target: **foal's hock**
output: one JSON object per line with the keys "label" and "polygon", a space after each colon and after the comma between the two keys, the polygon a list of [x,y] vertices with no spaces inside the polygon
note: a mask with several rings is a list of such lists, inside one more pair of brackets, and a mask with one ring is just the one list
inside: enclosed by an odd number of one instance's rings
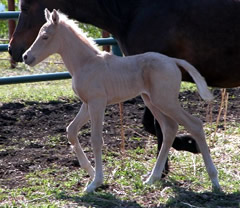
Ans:
{"label": "foal's hock", "polygon": [[[102,152],[102,125],[104,118],[104,111],[107,105],[121,102],[139,95],[141,95],[145,104],[151,111],[162,127],[163,133],[163,144],[152,172],[146,182],[151,184],[160,179],[167,156],[178,129],[178,124],[182,124],[196,139],[203,157],[210,178],[215,189],[221,189],[218,182],[217,171],[211,159],[205,139],[202,122],[182,109],[178,101],[178,97],[181,80],[181,73],[179,67],[185,69],[192,77],[196,84],[201,97],[206,100],[212,100],[212,95],[208,90],[205,80],[192,65],[183,60],[168,57],[164,55],[151,52],[134,56],[122,57],[118,57],[99,50],[92,41],[88,39],[76,25],[64,15],[55,10],[51,13],[45,9],[45,15],[47,22],[42,26],[36,39],[32,45],[23,55],[24,62],[29,65],[33,66],[41,61],[53,53],[59,53],[62,58],[72,77],[72,86],[74,91],[79,97],[83,103],[79,112],[75,118],[67,128],[68,139],[71,143],[81,165],[89,174],[94,180],[87,186],[86,191],[89,192],[93,191],[103,183]],[[91,139],[95,161],[95,171],[81,148],[77,135],[80,128],[91,119]]]}

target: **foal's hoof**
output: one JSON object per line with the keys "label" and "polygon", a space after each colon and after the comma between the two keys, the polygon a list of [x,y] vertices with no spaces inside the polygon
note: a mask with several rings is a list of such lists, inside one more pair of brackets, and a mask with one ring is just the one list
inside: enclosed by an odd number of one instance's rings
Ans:
{"label": "foal's hoof", "polygon": [[212,192],[217,193],[223,193],[223,191],[220,185],[217,186],[213,185],[212,188]]}
{"label": "foal's hoof", "polygon": [[88,193],[92,193],[93,192],[99,187],[102,185],[102,182],[96,182],[95,180],[89,184],[84,190],[84,192]]}
{"label": "foal's hoof", "polygon": [[151,185],[152,185],[156,182],[161,180],[161,176],[160,178],[158,177],[151,176],[149,177],[148,178],[144,183],[144,184]]}

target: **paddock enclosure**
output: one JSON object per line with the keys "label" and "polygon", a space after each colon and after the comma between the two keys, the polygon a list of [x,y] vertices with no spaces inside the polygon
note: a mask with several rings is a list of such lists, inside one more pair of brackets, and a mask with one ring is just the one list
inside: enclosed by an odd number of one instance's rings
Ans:
{"label": "paddock enclosure", "polygon": [[[239,138],[240,134],[240,88],[228,90],[229,95],[228,108],[226,116],[226,126],[224,126],[224,117],[222,113],[215,139],[213,138],[217,116],[220,108],[221,96],[220,90],[213,91],[216,98],[213,104],[212,113],[213,124],[211,128],[207,106],[199,97],[196,92],[187,90],[180,93],[179,99],[185,109],[201,118],[204,123],[211,154],[219,172],[220,182],[223,188],[224,193],[210,193],[210,183],[203,187],[204,183],[208,180],[200,156],[172,151],[170,158],[170,173],[163,183],[150,187],[144,187],[138,178],[144,173],[150,171],[154,162],[156,147],[156,140],[144,131],[141,122],[144,106],[140,98],[136,98],[124,103],[124,121],[126,141],[126,154],[122,156],[119,152],[120,141],[119,120],[119,110],[117,105],[107,107],[104,134],[104,147],[105,161],[110,164],[104,172],[112,172],[106,178],[106,185],[99,190],[99,194],[81,195],[84,185],[88,179],[79,166],[76,158],[67,142],[65,127],[78,111],[80,104],[75,98],[62,97],[57,100],[44,102],[21,98],[6,102],[1,102],[4,93],[0,94],[0,207],[14,206],[19,207],[49,206],[56,207],[192,207],[239,207],[240,199],[240,161],[239,154],[240,142]],[[80,132],[82,145],[92,161],[89,139],[89,131],[84,130]],[[9,86],[9,90],[18,85],[7,85],[0,87],[5,89]],[[88,125],[83,129],[89,129]]]}

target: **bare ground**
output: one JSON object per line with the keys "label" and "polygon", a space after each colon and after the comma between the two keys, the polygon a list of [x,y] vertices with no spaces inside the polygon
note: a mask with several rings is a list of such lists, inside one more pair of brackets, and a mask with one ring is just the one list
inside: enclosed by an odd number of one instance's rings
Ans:
{"label": "bare ground", "polygon": [[[79,168],[78,162],[69,145],[66,137],[65,128],[78,112],[81,104],[77,101],[62,100],[45,103],[20,101],[16,103],[0,103],[0,185],[9,188],[24,186],[24,176],[31,171],[38,169],[44,169],[53,163],[73,169]],[[148,140],[149,134],[144,131],[141,123],[144,107],[141,98],[137,98],[124,103],[124,119],[126,142],[126,149],[132,149],[139,146],[144,147]],[[107,108],[106,112],[104,132],[105,151],[108,150],[119,152],[120,141],[120,132],[119,109],[118,104]],[[180,99],[183,106],[187,111],[199,116],[205,123],[206,119],[206,112],[207,104],[202,101],[197,93],[192,93],[186,91],[180,94]],[[235,122],[239,123],[240,119],[240,88],[228,90],[229,94],[227,121]],[[85,147],[90,146],[89,139],[89,125],[85,125],[83,129],[81,140],[81,144]],[[219,109],[221,98],[219,90],[215,90],[216,101],[213,106],[213,120],[215,120]],[[127,141],[132,136],[142,137],[142,140]],[[156,143],[156,139],[151,142]],[[218,127],[223,129],[223,126]]]}

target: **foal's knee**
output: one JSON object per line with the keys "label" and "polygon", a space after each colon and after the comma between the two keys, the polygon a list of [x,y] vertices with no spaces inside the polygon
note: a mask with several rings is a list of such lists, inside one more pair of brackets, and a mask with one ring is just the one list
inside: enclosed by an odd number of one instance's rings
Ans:
{"label": "foal's knee", "polygon": [[192,134],[196,134],[200,137],[197,138],[205,138],[204,133],[203,127],[203,123],[199,118],[195,118],[195,116],[191,123],[191,130],[193,131]]}
{"label": "foal's knee", "polygon": [[68,141],[72,144],[71,145],[75,146],[74,145],[76,144],[77,138],[77,132],[78,132],[76,128],[70,123],[68,127],[66,129]]}
{"label": "foal's knee", "polygon": [[178,128],[178,124],[175,122],[169,122],[166,124],[168,125],[163,128],[162,129],[162,130],[166,136],[171,137],[173,139],[175,138]]}
{"label": "foal's knee", "polygon": [[169,149],[172,145],[176,135],[178,128],[178,124],[175,122],[167,122],[165,126],[164,124],[162,128],[163,136],[163,144],[166,146],[164,147],[169,147]]}

